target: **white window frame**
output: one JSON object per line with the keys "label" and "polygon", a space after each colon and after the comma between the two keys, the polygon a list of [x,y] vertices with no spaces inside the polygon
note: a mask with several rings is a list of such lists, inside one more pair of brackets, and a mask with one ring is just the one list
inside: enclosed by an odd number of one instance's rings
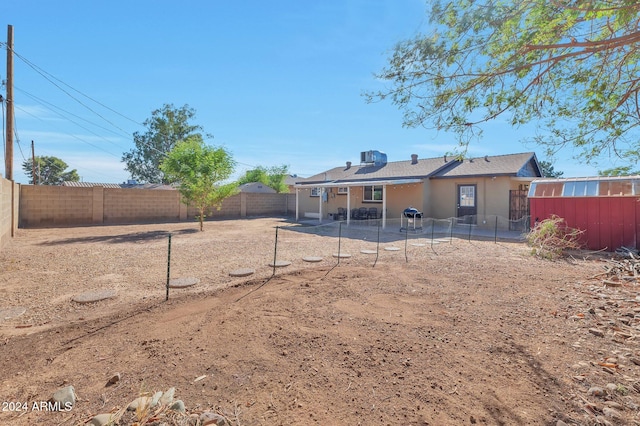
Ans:
{"label": "white window frame", "polygon": [[337,192],[339,194],[345,195],[348,194],[348,187],[338,187]]}
{"label": "white window frame", "polygon": [[[384,194],[382,185],[366,185],[368,186],[363,186],[363,202],[383,203],[383,194]],[[367,193],[367,188],[371,188],[370,193],[371,191],[371,199],[366,199]],[[375,199],[375,194],[379,192],[380,199]]]}
{"label": "white window frame", "polygon": [[312,189],[311,187],[311,192],[310,196],[313,197],[320,197],[320,196],[322,192],[322,188],[320,187],[313,187]]}

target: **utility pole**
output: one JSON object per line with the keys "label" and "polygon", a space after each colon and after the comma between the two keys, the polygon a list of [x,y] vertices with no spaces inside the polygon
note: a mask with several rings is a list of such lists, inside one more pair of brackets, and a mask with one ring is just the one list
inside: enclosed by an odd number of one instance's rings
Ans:
{"label": "utility pole", "polygon": [[13,181],[13,149],[14,127],[14,115],[13,92],[13,26],[8,24],[7,39],[7,70],[6,93],[6,138],[5,161],[5,178],[9,180]]}
{"label": "utility pole", "polygon": [[34,142],[32,139],[31,143],[32,157],[32,181],[34,185],[38,185],[38,181],[36,173],[35,151],[34,146]]}

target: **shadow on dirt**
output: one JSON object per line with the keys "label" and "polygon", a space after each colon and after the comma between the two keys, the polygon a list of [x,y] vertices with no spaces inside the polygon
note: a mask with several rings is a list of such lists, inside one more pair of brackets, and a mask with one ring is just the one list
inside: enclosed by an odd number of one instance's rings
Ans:
{"label": "shadow on dirt", "polygon": [[[525,347],[514,342],[503,346],[496,346],[489,350],[490,353],[499,357],[504,356],[518,360],[518,365],[525,366],[526,376],[532,380],[531,391],[543,391],[550,395],[561,393],[561,389],[557,377],[553,374],[545,369],[542,362],[528,351]],[[478,395],[476,399],[484,408],[495,424],[499,425],[520,424],[525,424],[526,422],[517,411],[502,401],[497,393],[492,389],[487,389],[484,395]],[[550,403],[551,412],[556,416],[562,416],[563,408],[554,406]],[[484,423],[487,419],[481,419]],[[567,417],[563,419],[569,421]]]}
{"label": "shadow on dirt", "polygon": [[78,237],[73,237],[43,242],[38,245],[51,246],[67,244],[97,243],[107,243],[111,244],[128,243],[140,243],[164,239],[168,238],[168,234],[175,235],[180,235],[191,234],[199,232],[197,229],[191,228],[169,232],[162,230],[139,232],[116,235],[88,236]]}

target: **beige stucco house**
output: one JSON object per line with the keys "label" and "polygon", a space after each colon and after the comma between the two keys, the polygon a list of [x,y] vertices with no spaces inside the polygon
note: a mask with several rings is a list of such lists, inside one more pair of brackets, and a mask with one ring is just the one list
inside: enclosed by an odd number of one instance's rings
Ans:
{"label": "beige stucco house", "polygon": [[295,184],[296,198],[296,220],[303,218],[313,218],[322,221],[337,219],[350,221],[364,218],[362,208],[366,208],[370,218],[382,219],[383,227],[388,218],[399,219],[406,208],[412,207],[420,211],[424,217],[437,219],[458,218],[459,222],[472,224],[486,222],[488,217],[500,217],[516,220],[528,215],[527,190],[531,181],[543,175],[534,152],[483,157],[461,160],[445,157],[420,159],[414,153],[409,160],[388,162],[385,154],[378,151],[361,152],[361,162],[358,166],[351,163],[322,172]]}

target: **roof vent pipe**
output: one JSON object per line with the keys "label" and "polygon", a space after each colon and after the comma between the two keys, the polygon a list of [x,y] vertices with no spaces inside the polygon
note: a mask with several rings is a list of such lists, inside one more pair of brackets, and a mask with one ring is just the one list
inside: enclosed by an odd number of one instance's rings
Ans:
{"label": "roof vent pipe", "polygon": [[485,155],[484,160],[487,162],[489,162],[488,155]]}
{"label": "roof vent pipe", "polygon": [[447,157],[448,156],[444,155],[444,160],[445,164],[447,161]]}
{"label": "roof vent pipe", "polygon": [[411,164],[417,164],[418,162],[418,155],[416,154],[411,154]]}
{"label": "roof vent pipe", "polygon": [[347,170],[351,168],[352,163],[351,161],[347,161],[346,164],[346,168]]}

